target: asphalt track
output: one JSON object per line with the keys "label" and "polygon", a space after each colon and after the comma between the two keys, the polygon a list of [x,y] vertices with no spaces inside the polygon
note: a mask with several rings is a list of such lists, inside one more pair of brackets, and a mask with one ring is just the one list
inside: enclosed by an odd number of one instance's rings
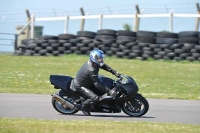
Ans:
{"label": "asphalt track", "polygon": [[86,116],[80,111],[74,115],[63,115],[57,112],[53,107],[51,103],[51,95],[27,94],[16,94],[0,93],[0,117],[31,118],[39,119],[54,120],[102,120],[125,121],[137,121],[154,122],[177,123],[200,124],[200,100],[185,100],[163,99],[147,99],[149,103],[150,107],[148,112],[142,117],[137,118],[135,117],[130,117],[123,113],[124,112],[111,114],[107,113],[92,113],[92,116]]}

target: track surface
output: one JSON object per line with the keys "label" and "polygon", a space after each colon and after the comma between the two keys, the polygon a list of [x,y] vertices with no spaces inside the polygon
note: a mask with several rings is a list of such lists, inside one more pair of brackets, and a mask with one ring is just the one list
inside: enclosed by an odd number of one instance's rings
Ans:
{"label": "track surface", "polygon": [[51,103],[51,95],[27,94],[16,94],[0,93],[0,117],[4,117],[27,118],[32,118],[41,119],[56,120],[54,119],[63,120],[103,120],[126,121],[139,121],[154,122],[181,123],[196,124],[200,124],[200,100],[183,100],[161,99],[147,99],[149,103],[150,107],[148,112],[142,117],[137,118],[135,117],[130,117],[123,113],[117,113],[113,114],[105,113],[92,113],[91,112],[92,116],[86,116],[80,111],[74,115],[63,115],[57,112],[53,107]]}

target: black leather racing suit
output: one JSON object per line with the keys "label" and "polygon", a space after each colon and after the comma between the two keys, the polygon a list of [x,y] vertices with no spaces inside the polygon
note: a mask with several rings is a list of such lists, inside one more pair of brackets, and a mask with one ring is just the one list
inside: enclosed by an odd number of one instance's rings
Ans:
{"label": "black leather racing suit", "polygon": [[[103,69],[115,75],[116,71],[112,69],[112,68],[105,64],[101,67],[97,65],[89,60],[88,60],[80,69],[77,74],[73,81],[74,85],[78,91],[82,93],[83,95],[87,96],[88,99],[92,99],[91,100],[86,102],[89,102],[84,104],[91,104],[89,103],[93,102],[98,99],[98,96],[93,92],[88,88],[90,88],[94,86],[99,90],[105,93],[108,92],[108,88],[101,83],[98,77],[99,68]],[[81,87],[85,87],[86,88],[81,88]]]}

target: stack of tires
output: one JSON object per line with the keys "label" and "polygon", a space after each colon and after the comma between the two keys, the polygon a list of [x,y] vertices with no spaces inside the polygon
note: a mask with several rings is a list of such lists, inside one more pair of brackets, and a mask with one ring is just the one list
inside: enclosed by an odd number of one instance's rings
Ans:
{"label": "stack of tires", "polygon": [[111,56],[114,54],[111,50],[111,45],[114,44],[115,44],[116,40],[116,33],[118,33],[114,30],[106,29],[101,29],[103,30],[99,30],[98,29],[97,34],[95,38],[93,41],[96,47],[97,48],[105,52],[106,55]]}
{"label": "stack of tires", "polygon": [[96,34],[95,32],[85,31],[78,31],[77,34],[77,42],[76,47],[77,45],[77,50],[74,52],[77,54],[87,54],[87,55],[89,54],[91,50],[95,48],[95,44],[93,42],[94,37],[95,39]]}
{"label": "stack of tires", "polygon": [[117,37],[115,46],[113,43],[112,47],[112,51],[116,51],[115,52],[116,57],[122,58],[126,58],[130,59],[133,58],[131,52],[132,54],[132,47],[135,45],[137,45],[136,40],[136,32],[133,32],[129,31],[119,30],[117,33],[118,36]]}
{"label": "stack of tires", "polygon": [[75,53],[76,54],[84,54],[89,55],[90,51],[97,48],[103,51],[106,55],[111,56],[115,56],[119,58],[128,58],[126,59],[138,58],[142,60],[146,60],[148,58],[170,60],[187,60],[191,61],[198,60],[200,61],[200,33],[195,31],[184,31],[177,33],[160,32],[142,31],[134,32],[121,30],[117,31],[109,29],[104,29],[96,31],[97,33],[89,31],[78,31],[77,35],[67,34],[61,34],[57,36],[47,35],[34,39],[24,39],[20,45],[18,45],[18,50],[14,51],[16,55],[37,56],[55,56]]}
{"label": "stack of tires", "polygon": [[178,42],[178,34],[176,33],[161,32],[157,32],[156,35],[156,43],[158,46],[158,47],[154,49],[154,53],[153,58],[156,59],[163,59],[167,60],[169,59],[173,59],[173,56],[171,55],[174,55],[173,51],[173,47],[170,46],[173,44],[177,44]]}

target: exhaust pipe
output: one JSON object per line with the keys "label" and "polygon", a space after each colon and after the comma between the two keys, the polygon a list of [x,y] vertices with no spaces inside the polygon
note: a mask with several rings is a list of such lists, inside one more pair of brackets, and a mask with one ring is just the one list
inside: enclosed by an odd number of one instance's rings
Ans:
{"label": "exhaust pipe", "polygon": [[52,97],[56,100],[60,102],[61,104],[66,106],[70,108],[70,109],[74,109],[75,107],[73,104],[67,101],[58,95],[59,94],[54,93]]}

